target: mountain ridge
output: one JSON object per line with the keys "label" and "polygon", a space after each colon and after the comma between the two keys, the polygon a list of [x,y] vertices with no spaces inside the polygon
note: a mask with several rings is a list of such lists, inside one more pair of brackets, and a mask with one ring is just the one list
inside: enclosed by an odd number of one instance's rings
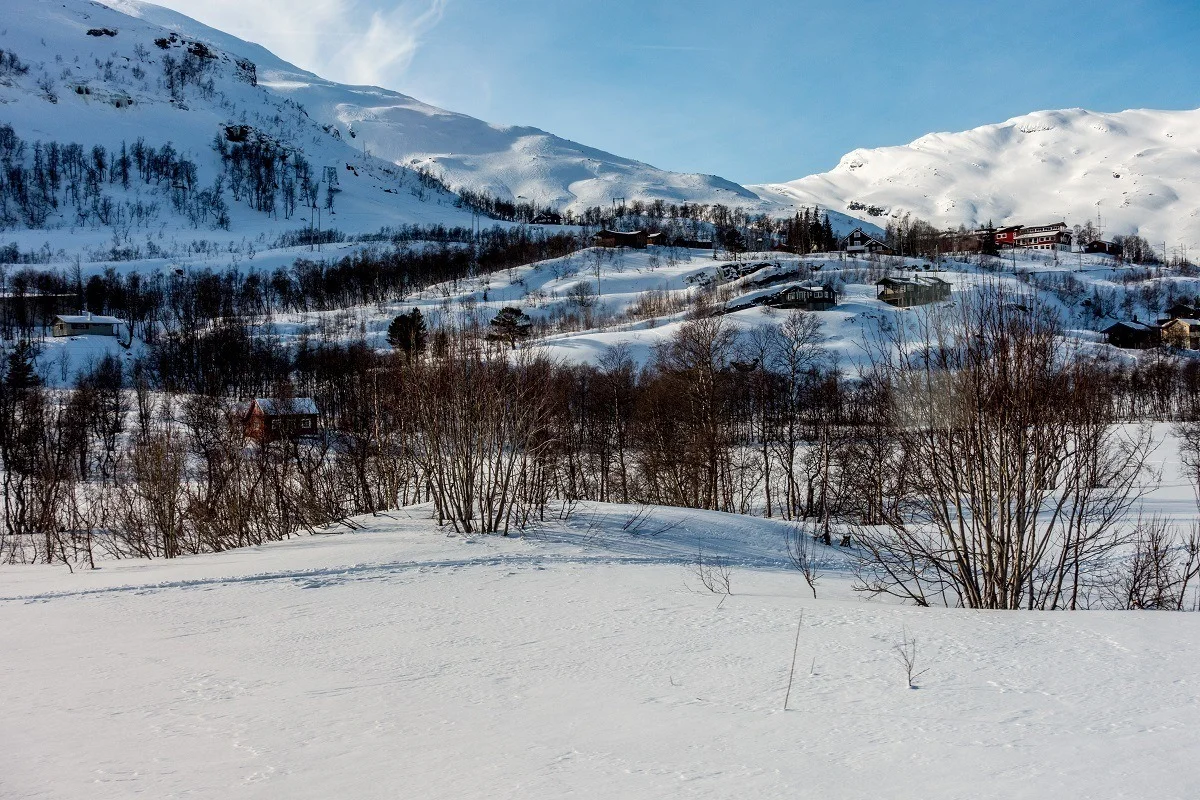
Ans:
{"label": "mountain ridge", "polygon": [[854,204],[881,209],[884,217],[909,212],[940,225],[1029,224],[1060,219],[1075,225],[1102,218],[1100,226],[1109,235],[1137,234],[1172,246],[1200,244],[1200,110],[1167,111],[1144,108],[1107,113],[1074,108],[1038,111],[964,131],[928,133],[904,145],[850,150],[832,170],[782,183],[748,187],[783,204],[819,204],[844,211]]}
{"label": "mountain ridge", "polygon": [[316,118],[354,131],[355,145],[365,146],[372,154],[393,163],[430,169],[451,187],[484,191],[508,202],[522,199],[541,205],[580,210],[590,206],[609,206],[614,196],[673,202],[723,202],[728,205],[766,206],[759,197],[735,182],[713,175],[673,172],[566,139],[535,127],[498,125],[428,104],[399,92],[377,86],[353,86],[336,83],[282,60],[262,46],[239,39],[169,9],[136,0],[108,0],[111,8],[196,39],[206,40],[234,53],[248,45],[255,50],[261,84],[302,104]]}

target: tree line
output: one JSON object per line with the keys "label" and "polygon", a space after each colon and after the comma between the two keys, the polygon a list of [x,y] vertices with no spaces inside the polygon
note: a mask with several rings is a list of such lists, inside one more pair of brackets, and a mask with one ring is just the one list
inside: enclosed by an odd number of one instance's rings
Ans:
{"label": "tree line", "polygon": [[277,362],[274,384],[260,387],[268,397],[313,397],[320,408],[323,436],[250,445],[243,437],[241,396],[217,380],[179,390],[163,380],[159,365],[101,363],[66,392],[39,387],[25,354],[14,352],[3,369],[0,445],[5,477],[3,558],[77,561],[103,555],[167,557],[270,541],[323,523],[418,502],[430,502],[438,521],[464,533],[511,532],[566,514],[581,500],[682,506],[802,520],[826,546],[847,545],[859,560],[857,588],[917,602],[985,608],[1194,607],[1200,539],[1134,512],[1150,476],[1152,398],[1168,383],[1183,441],[1200,441],[1196,370],[1155,373],[1147,383],[1070,349],[1050,309],[999,285],[949,310],[879,334],[869,368],[852,378],[843,374],[825,348],[815,316],[795,310],[778,324],[739,332],[725,316],[694,315],[642,365],[618,345],[593,366],[555,363],[529,344],[514,351],[501,328],[521,319],[429,333],[411,313],[394,325],[394,351],[378,351],[362,342],[313,344],[291,358],[265,340],[243,357]]}

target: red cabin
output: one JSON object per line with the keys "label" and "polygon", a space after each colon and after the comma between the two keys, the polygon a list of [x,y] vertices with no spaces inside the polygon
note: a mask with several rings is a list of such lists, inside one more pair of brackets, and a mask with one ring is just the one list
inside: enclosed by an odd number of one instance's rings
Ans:
{"label": "red cabin", "polygon": [[252,401],[244,419],[244,436],[262,442],[274,441],[283,438],[297,438],[318,435],[318,410],[315,401],[311,398],[278,399],[274,398],[257,398]]}

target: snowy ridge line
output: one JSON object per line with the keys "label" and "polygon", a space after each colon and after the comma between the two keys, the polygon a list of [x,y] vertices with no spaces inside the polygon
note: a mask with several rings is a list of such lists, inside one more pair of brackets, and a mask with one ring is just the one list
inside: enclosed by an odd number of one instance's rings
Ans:
{"label": "snowy ridge line", "polygon": [[1137,233],[1171,252],[1194,250],[1200,238],[1200,219],[1194,211],[1200,203],[1200,109],[1174,111],[1139,109],[1110,113],[1075,108],[1039,111],[962,132],[927,134],[906,145],[852,150],[830,171],[782,183],[747,186],[763,198],[798,207],[816,205],[863,214],[882,226],[908,212],[940,226],[1033,225],[1064,221],[1071,225],[1092,221],[1106,238]]}
{"label": "snowy ridge line", "polygon": [[[496,555],[477,558],[449,559],[430,561],[408,561],[355,565],[344,567],[257,573],[252,574],[188,579],[141,584],[129,584],[71,591],[59,591],[22,595],[0,596],[0,602],[43,602],[74,597],[142,592],[252,583],[328,578],[349,578],[364,579],[427,569],[454,569],[473,566],[533,566],[573,564],[590,565],[684,565],[690,560],[682,554],[664,554],[660,556],[635,556],[610,553],[602,556],[554,554]],[[745,567],[778,568],[786,566],[780,559],[751,558],[731,562],[731,566]],[[325,582],[301,583],[301,588],[316,588],[341,581],[331,580]]]}

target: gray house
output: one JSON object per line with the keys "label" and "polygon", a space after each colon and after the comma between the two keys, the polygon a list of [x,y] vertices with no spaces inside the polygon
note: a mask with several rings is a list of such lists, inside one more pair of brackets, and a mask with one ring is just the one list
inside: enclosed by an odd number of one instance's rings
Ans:
{"label": "gray house", "polygon": [[115,317],[95,315],[88,313],[77,315],[55,315],[51,333],[55,337],[62,337],[84,335],[118,337],[123,321]]}

